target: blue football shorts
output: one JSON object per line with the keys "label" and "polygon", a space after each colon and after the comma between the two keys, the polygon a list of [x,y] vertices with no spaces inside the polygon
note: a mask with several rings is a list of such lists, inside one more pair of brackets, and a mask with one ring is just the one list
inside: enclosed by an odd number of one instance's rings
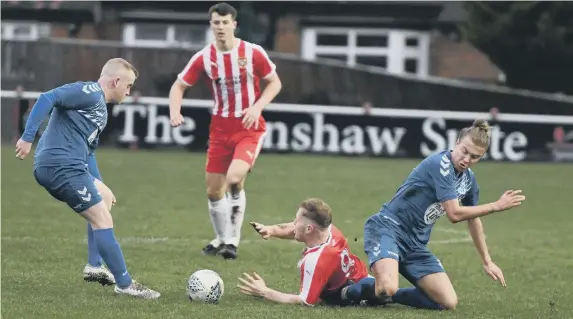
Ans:
{"label": "blue football shorts", "polygon": [[46,189],[51,196],[60,201],[64,202],[77,213],[81,213],[102,201],[102,198],[94,182],[95,178],[88,171],[87,167],[80,168],[72,167],[37,167],[34,171],[34,176],[37,182]]}
{"label": "blue football shorts", "polygon": [[366,221],[364,228],[364,250],[367,255],[370,269],[378,260],[389,258],[399,261],[399,273],[414,285],[424,276],[445,271],[439,259],[429,251],[427,247],[413,244],[406,234],[402,231],[390,220],[384,214],[384,210],[380,213],[372,216]]}

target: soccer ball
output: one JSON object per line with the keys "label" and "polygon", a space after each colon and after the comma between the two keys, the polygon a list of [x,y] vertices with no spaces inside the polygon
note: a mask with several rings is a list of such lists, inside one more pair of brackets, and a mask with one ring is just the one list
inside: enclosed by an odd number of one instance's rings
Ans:
{"label": "soccer ball", "polygon": [[191,301],[199,301],[210,304],[217,304],[224,293],[224,284],[222,279],[215,271],[204,269],[195,272],[188,278],[187,291],[188,296]]}

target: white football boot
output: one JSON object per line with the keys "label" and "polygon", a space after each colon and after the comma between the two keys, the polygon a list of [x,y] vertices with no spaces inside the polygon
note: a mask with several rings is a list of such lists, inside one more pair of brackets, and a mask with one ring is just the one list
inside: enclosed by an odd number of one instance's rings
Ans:
{"label": "white football boot", "polygon": [[86,264],[86,265],[83,271],[83,276],[85,281],[90,282],[97,282],[104,286],[109,285],[115,285],[115,280],[113,274],[109,270],[103,266],[96,267]]}
{"label": "white football boot", "polygon": [[121,288],[116,285],[114,289],[115,292],[120,295],[126,295],[143,298],[144,299],[158,299],[161,295],[160,293],[150,289],[137,282],[132,279],[132,284],[127,287]]}

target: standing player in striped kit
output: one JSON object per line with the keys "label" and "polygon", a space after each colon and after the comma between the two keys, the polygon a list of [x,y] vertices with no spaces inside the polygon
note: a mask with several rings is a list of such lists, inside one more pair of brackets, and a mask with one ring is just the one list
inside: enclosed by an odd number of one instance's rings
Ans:
{"label": "standing player in striped kit", "polygon": [[[201,77],[206,76],[212,87],[214,100],[209,137],[209,147],[207,152],[206,177],[208,204],[211,220],[217,237],[203,248],[203,253],[209,255],[220,255],[227,259],[235,259],[240,238],[240,232],[244,217],[246,198],[243,187],[246,176],[252,167],[260,151],[266,131],[265,121],[261,115],[263,108],[272,101],[281,89],[281,82],[276,72],[276,67],[261,46],[234,37],[237,12],[230,4],[220,3],[210,8],[209,13],[211,27],[216,40],[194,55],[175,81],[170,92],[170,121],[172,126],[176,127],[182,124],[181,105],[184,92],[189,86],[194,86]],[[259,83],[262,78],[268,83],[265,90],[261,92]]]}

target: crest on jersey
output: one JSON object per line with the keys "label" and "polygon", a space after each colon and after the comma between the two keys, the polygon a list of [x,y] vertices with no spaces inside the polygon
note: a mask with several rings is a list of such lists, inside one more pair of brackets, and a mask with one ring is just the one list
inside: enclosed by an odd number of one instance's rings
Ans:
{"label": "crest on jersey", "polygon": [[238,61],[239,67],[239,68],[243,69],[246,68],[247,62],[247,58],[245,57],[239,57]]}
{"label": "crest on jersey", "polygon": [[424,220],[427,225],[431,225],[435,223],[440,217],[446,214],[445,210],[443,208],[440,203],[436,202],[436,203],[431,204],[426,210],[424,214]]}

